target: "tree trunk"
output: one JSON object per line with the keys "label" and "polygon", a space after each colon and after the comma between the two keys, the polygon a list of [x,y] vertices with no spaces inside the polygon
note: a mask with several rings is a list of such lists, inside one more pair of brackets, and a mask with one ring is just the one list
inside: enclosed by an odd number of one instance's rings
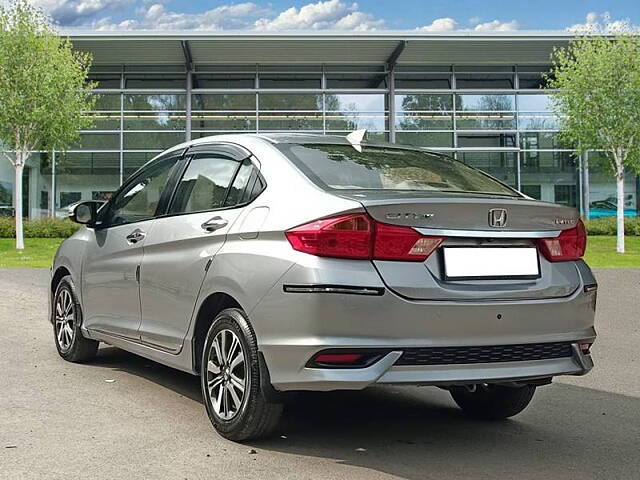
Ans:
{"label": "tree trunk", "polygon": [[24,249],[22,207],[23,203],[22,194],[22,179],[24,164],[21,158],[19,158],[19,154],[16,155],[15,172],[15,188],[14,207],[15,219],[16,241],[16,249],[20,250]]}
{"label": "tree trunk", "polygon": [[617,253],[625,253],[624,220],[624,168],[621,160],[617,160],[616,171],[617,203]]}

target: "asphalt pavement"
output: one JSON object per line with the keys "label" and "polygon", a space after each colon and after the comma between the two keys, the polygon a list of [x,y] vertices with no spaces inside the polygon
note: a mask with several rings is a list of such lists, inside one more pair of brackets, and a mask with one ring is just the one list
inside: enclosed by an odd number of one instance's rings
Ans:
{"label": "asphalt pavement", "polygon": [[48,271],[42,269],[0,270],[0,479],[269,479],[453,479],[640,479],[640,282],[640,270],[596,270],[600,286],[597,322],[599,337],[593,349],[596,367],[588,376],[558,378],[553,385],[540,388],[528,410],[513,419],[493,424],[470,420],[457,409],[447,392],[434,388],[372,388],[364,391],[297,395],[287,404],[282,424],[274,438],[240,445],[220,438],[211,427],[202,404],[198,378],[104,345],[95,361],[83,365],[67,363],[57,356],[51,327],[46,317]]}

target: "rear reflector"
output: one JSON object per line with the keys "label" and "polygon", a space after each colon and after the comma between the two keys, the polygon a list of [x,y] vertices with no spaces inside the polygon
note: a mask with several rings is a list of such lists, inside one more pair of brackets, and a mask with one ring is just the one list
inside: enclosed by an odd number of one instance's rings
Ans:
{"label": "rear reflector", "polygon": [[322,353],[315,356],[313,360],[317,364],[339,365],[349,364],[353,364],[357,363],[362,359],[363,355],[356,353]]}
{"label": "rear reflector", "polygon": [[391,225],[377,222],[364,213],[359,213],[332,217],[314,221],[287,231],[285,235],[294,249],[303,252],[319,256],[339,258],[381,260],[424,261],[443,241],[443,237],[423,236],[411,227]]}
{"label": "rear reflector", "polygon": [[545,257],[551,262],[577,260],[583,257],[586,247],[587,237],[585,228],[582,220],[578,220],[576,227],[562,231],[558,237],[554,238],[546,238],[538,240],[538,246]]}

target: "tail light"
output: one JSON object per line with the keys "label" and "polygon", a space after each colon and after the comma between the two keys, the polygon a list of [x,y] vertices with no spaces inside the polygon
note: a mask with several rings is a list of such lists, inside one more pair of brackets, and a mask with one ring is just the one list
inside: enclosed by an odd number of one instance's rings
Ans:
{"label": "tail light", "polygon": [[443,241],[443,237],[423,236],[411,227],[391,225],[377,222],[363,212],[357,214],[343,215],[319,220],[288,230],[285,234],[292,247],[296,250],[318,256],[355,259],[417,261],[424,261]]}
{"label": "tail light", "polygon": [[547,259],[552,262],[561,261],[577,260],[583,257],[586,249],[587,237],[583,221],[579,220],[575,228],[562,231],[558,237],[554,238],[548,238],[540,239],[538,243],[540,250]]}

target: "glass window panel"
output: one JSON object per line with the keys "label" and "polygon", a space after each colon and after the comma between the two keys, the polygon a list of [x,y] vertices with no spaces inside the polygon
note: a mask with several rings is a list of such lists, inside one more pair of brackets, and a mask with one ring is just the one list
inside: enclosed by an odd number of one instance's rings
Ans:
{"label": "glass window panel", "polygon": [[343,111],[366,112],[382,112],[386,110],[385,105],[385,94],[327,94],[325,98],[326,111]]}
{"label": "glass window panel", "polygon": [[399,130],[449,130],[453,128],[453,119],[451,113],[441,112],[411,112],[407,113],[400,113],[396,115],[396,128]]}
{"label": "glass window panel", "polygon": [[537,172],[541,171],[554,172],[564,172],[568,171],[572,172],[577,168],[578,164],[577,158],[572,152],[564,151],[524,151],[522,154],[522,163],[521,167],[523,172]]}
{"label": "glass window panel", "polygon": [[166,112],[157,112],[153,113],[126,113],[124,116],[124,130],[184,130],[186,121],[184,114],[178,114]]}
{"label": "glass window panel", "polygon": [[258,98],[260,110],[294,110],[321,111],[323,103],[322,94],[302,94],[294,93],[282,94],[260,93]]}
{"label": "glass window panel", "polygon": [[251,89],[255,88],[255,73],[235,74],[220,74],[198,73],[192,76],[193,88],[229,89]]}
{"label": "glass window panel", "polygon": [[[52,156],[47,152],[32,153],[25,166],[22,178],[22,205],[23,217],[29,219],[39,219],[48,217],[51,213],[50,206],[51,190]],[[15,171],[7,160],[3,158],[0,162],[0,216],[14,216],[14,201]]]}
{"label": "glass window panel", "polygon": [[100,94],[95,94],[97,98],[96,99],[94,110],[120,111],[120,94],[112,94],[98,93]]}
{"label": "glass window panel", "polygon": [[154,74],[146,75],[125,75],[125,88],[132,89],[136,88],[145,89],[159,89],[163,88],[178,89],[186,89],[186,75],[158,75]]}
{"label": "glass window panel", "polygon": [[461,113],[456,116],[456,128],[459,130],[510,130],[516,128],[515,114],[511,113],[494,113],[489,112],[485,113]]}
{"label": "glass window panel", "polygon": [[526,195],[535,199],[541,200],[541,185],[529,184],[526,185],[521,185],[520,191]]}
{"label": "glass window panel", "polygon": [[456,108],[459,111],[513,111],[515,108],[515,95],[495,94],[484,94],[480,95],[472,94],[461,94],[455,96]]}
{"label": "glass window panel", "polygon": [[327,88],[332,89],[380,89],[388,87],[387,80],[388,77],[386,73],[371,74],[367,73],[344,73],[338,74],[336,73],[326,74],[326,80]]}
{"label": "glass window panel", "polygon": [[[612,217],[617,215],[617,196],[616,183],[610,166],[610,162],[605,154],[598,152],[589,152],[588,158],[589,172],[589,214],[590,218]],[[625,217],[633,217],[638,216],[638,200],[640,197],[640,179],[631,174],[628,170],[625,175],[624,188],[624,213]]]}
{"label": "glass window panel", "polygon": [[[367,131],[365,135],[365,139],[369,142],[389,142],[389,136],[388,132],[380,131]],[[345,131],[329,131],[329,130],[325,132],[328,135],[333,135],[344,136],[351,132]]]}
{"label": "glass window panel", "polygon": [[543,94],[518,94],[518,112],[551,112],[551,96]]}
{"label": "glass window panel", "polygon": [[543,89],[547,87],[548,82],[545,77],[541,74],[533,74],[519,73],[519,89]]}
{"label": "glass window panel", "polygon": [[386,130],[387,118],[384,114],[352,112],[330,112],[326,114],[326,128],[329,130],[334,130],[351,131],[361,129],[365,129],[375,131],[381,131]]}
{"label": "glass window panel", "polygon": [[101,113],[99,112],[91,115],[93,122],[93,126],[90,130],[120,130],[120,113]]}
{"label": "glass window panel", "polygon": [[158,155],[158,152],[124,152],[123,155],[123,178],[126,179],[130,176],[141,167],[149,161]]}
{"label": "glass window panel", "polygon": [[124,110],[137,111],[153,110],[168,111],[185,109],[185,94],[124,94]]}
{"label": "glass window panel", "polygon": [[451,111],[453,107],[453,96],[449,94],[404,94],[402,95],[395,95],[395,104],[397,112],[410,111]]}
{"label": "glass window panel", "polygon": [[268,111],[270,112],[259,112],[259,130],[323,130],[323,118],[321,112],[298,112],[300,113]]}
{"label": "glass window panel", "polygon": [[[250,159],[245,159],[239,169],[234,179],[231,187],[225,201],[225,206],[233,206],[243,201],[243,197],[249,181],[252,180],[252,184],[255,183],[255,168]],[[250,200],[249,196],[245,201],[245,202]]]}
{"label": "glass window panel", "polygon": [[490,133],[488,134],[472,134],[466,135],[462,134],[458,134],[458,147],[465,148],[511,148],[515,147],[516,138],[515,134]]}
{"label": "glass window panel", "polygon": [[300,74],[294,75],[288,75],[260,74],[259,81],[260,88],[285,89],[321,89],[321,75],[304,75]]}
{"label": "glass window panel", "polygon": [[451,74],[431,74],[427,76],[423,75],[395,74],[395,89],[451,89],[452,85]]}
{"label": "glass window panel", "polygon": [[509,185],[515,188],[516,182],[516,152],[458,152],[457,155],[458,160],[481,170]]}
{"label": "glass window panel", "polygon": [[558,134],[554,132],[524,132],[520,134],[520,147],[524,150],[535,150],[542,149],[540,150],[560,149],[568,147],[567,145],[563,145],[560,141]]}
{"label": "glass window panel", "polygon": [[527,115],[520,114],[518,117],[518,128],[521,130],[557,130],[559,127],[558,121],[555,116],[546,114],[525,114]]}
{"label": "glass window panel", "polygon": [[256,110],[256,94],[224,94],[196,94],[192,96],[192,110],[221,110],[225,111],[244,110]]}
{"label": "glass window panel", "polygon": [[155,132],[124,132],[124,149],[129,150],[163,150],[185,141],[185,132],[174,132],[159,131]]}
{"label": "glass window panel", "polygon": [[496,74],[486,74],[478,73],[474,74],[456,73],[456,87],[460,89],[510,89],[514,88],[514,75]]}
{"label": "glass window panel", "polygon": [[120,81],[121,83],[120,74],[89,74],[89,80],[98,84],[95,88],[102,89],[119,89],[121,86]]}
{"label": "glass window panel", "polygon": [[80,136],[79,142],[72,146],[71,146],[70,150],[119,150],[120,146],[120,137],[119,133],[110,134],[104,133],[82,133]]}
{"label": "glass window panel", "polygon": [[239,166],[238,162],[231,159],[203,154],[195,157],[190,163],[186,171],[177,186],[170,209],[170,213],[190,213],[210,210],[223,207],[229,186]]}
{"label": "glass window panel", "polygon": [[396,132],[396,143],[402,144],[438,148],[449,148],[453,147],[453,134],[444,132]]}
{"label": "glass window panel", "polygon": [[111,193],[119,187],[120,175],[120,154],[116,152],[111,153],[89,152],[68,152],[63,154],[56,154],[56,176],[55,180],[56,192],[55,198],[56,216],[63,218],[67,216],[67,208],[69,204],[79,201],[98,200],[108,199]]}
{"label": "glass window panel", "polygon": [[256,127],[256,113],[249,114],[237,113],[194,113],[192,116],[192,130],[222,130],[255,131]]}

